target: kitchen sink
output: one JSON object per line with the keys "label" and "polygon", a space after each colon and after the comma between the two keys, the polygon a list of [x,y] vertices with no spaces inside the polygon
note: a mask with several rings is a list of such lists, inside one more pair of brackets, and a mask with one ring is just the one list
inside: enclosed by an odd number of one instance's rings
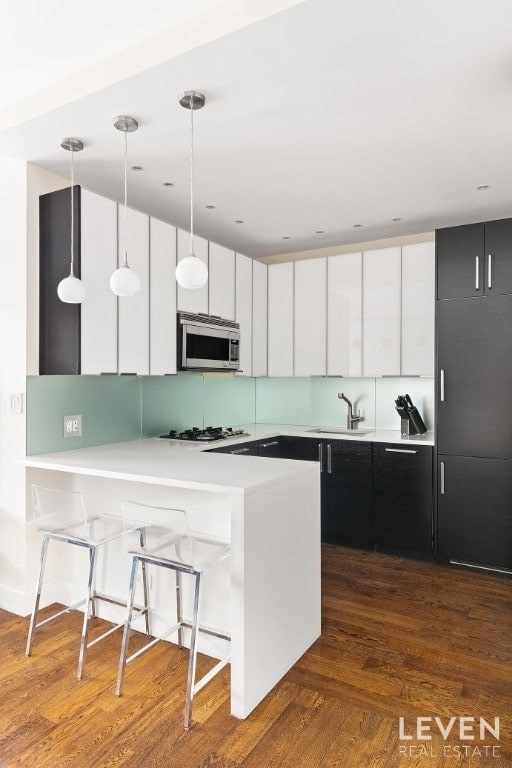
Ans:
{"label": "kitchen sink", "polygon": [[355,429],[351,430],[342,428],[327,428],[315,428],[307,431],[309,432],[319,434],[332,434],[349,435],[355,437],[361,437],[372,433],[376,430],[371,430]]}

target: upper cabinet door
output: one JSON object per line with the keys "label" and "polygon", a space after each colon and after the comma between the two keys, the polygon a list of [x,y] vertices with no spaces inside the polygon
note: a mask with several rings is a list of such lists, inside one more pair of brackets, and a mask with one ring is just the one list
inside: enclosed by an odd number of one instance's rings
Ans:
{"label": "upper cabinet door", "polygon": [[217,244],[209,242],[209,314],[231,320],[235,320],[235,252]]}
{"label": "upper cabinet door", "polygon": [[434,376],[435,300],[435,249],[434,242],[402,246],[402,376],[413,375]]}
{"label": "upper cabinet door", "polygon": [[325,258],[302,260],[295,262],[295,268],[294,351],[294,376],[301,376],[326,375],[326,274],[327,270]]}
{"label": "upper cabinet door", "polygon": [[290,377],[294,375],[293,341],[294,324],[293,320],[294,308],[294,262],[283,263],[270,265],[268,269],[268,376]]}
{"label": "upper cabinet door", "polygon": [[436,231],[437,279],[437,299],[444,299],[472,297],[482,296],[484,292],[484,272],[485,260],[484,237],[484,223],[475,224],[441,229]]}
{"label": "upper cabinet door", "polygon": [[236,256],[236,297],[235,320],[240,326],[240,375],[252,376],[252,286],[252,259],[237,253]]}
{"label": "upper cabinet door", "polygon": [[176,345],[177,322],[176,315],[176,281],[175,277],[176,261],[176,228],[157,219],[151,218],[150,225],[150,375],[157,375],[173,374],[177,372]]}
{"label": "upper cabinet door", "polygon": [[505,219],[485,223],[485,248],[484,271],[484,293],[489,296],[500,294],[512,294],[512,219]]}
{"label": "upper cabinet door", "polygon": [[252,264],[253,270],[253,294],[252,345],[252,375],[256,377],[263,376],[267,376],[267,342],[268,314],[267,265],[263,263],[253,260]]}
{"label": "upper cabinet door", "polygon": [[[208,298],[209,290],[207,281],[206,285],[199,289],[186,289],[178,286],[177,303],[178,301],[178,310],[194,313],[208,313]],[[190,234],[183,230],[178,229],[177,240],[177,258],[178,262],[190,254]],[[200,237],[194,236],[194,247],[196,256],[208,265],[208,241]]]}
{"label": "upper cabinet door", "polygon": [[327,347],[327,374],[333,376],[362,377],[362,252],[342,254],[328,258],[327,276],[328,292]]}
{"label": "upper cabinet door", "polygon": [[385,375],[400,376],[400,349],[401,249],[398,247],[364,252],[363,257],[363,376],[368,377],[377,377]]}
{"label": "upper cabinet door", "polygon": [[[119,373],[149,375],[149,216],[138,211],[128,208],[128,263],[140,277],[140,290],[134,297],[118,297],[119,312]],[[118,263],[122,265],[124,257],[124,218],[121,205],[119,207]]]}
{"label": "upper cabinet door", "polygon": [[86,301],[81,305],[81,374],[118,373],[117,353],[117,299],[110,287],[110,277],[117,267],[117,206],[116,202],[82,188],[81,195],[81,277],[87,289]]}

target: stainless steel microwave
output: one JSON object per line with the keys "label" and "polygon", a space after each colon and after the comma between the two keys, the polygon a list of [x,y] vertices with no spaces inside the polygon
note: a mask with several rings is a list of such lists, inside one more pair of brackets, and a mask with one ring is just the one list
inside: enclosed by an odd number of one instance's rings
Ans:
{"label": "stainless steel microwave", "polygon": [[177,330],[178,370],[239,370],[239,357],[240,327],[238,323],[215,316],[179,312],[177,318]]}

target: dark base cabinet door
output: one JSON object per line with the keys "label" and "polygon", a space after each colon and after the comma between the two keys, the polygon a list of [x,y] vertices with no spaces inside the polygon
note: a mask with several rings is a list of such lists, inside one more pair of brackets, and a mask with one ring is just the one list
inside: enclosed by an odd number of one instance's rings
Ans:
{"label": "dark base cabinet door", "polygon": [[380,548],[427,555],[432,553],[433,477],[433,448],[419,446],[401,447],[394,444],[377,444],[373,445],[373,505],[376,547]]}
{"label": "dark base cabinet door", "polygon": [[438,468],[438,552],[441,557],[475,564],[512,569],[512,460],[448,456],[440,456]]}
{"label": "dark base cabinet door", "polygon": [[319,461],[321,456],[321,446],[323,441],[305,437],[295,436],[281,436],[281,457],[287,459],[302,460]]}
{"label": "dark base cabinet door", "polygon": [[368,546],[373,544],[372,508],[372,492],[371,445],[353,441],[338,440],[324,443],[324,476],[322,511],[322,538],[327,541],[337,541],[357,545]]}

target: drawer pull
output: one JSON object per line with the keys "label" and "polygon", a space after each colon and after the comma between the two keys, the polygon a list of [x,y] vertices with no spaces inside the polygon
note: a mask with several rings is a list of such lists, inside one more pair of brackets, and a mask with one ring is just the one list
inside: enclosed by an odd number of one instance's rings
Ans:
{"label": "drawer pull", "polygon": [[261,447],[264,448],[271,447],[279,444],[279,441],[271,441],[273,442],[263,443],[262,442]]}
{"label": "drawer pull", "polygon": [[249,452],[250,449],[246,447],[245,448],[241,448],[236,450],[232,450],[231,453],[232,454],[239,454]]}
{"label": "drawer pull", "polygon": [[322,443],[318,443],[318,460],[320,464],[320,471],[323,472],[323,447]]}
{"label": "drawer pull", "polygon": [[444,462],[440,462],[440,491],[441,495],[445,495],[445,466]]}
{"label": "drawer pull", "polygon": [[418,450],[407,449],[389,448],[385,448],[385,452],[401,453],[410,454],[416,454]]}
{"label": "drawer pull", "polygon": [[332,474],[332,447],[330,443],[327,447],[327,468],[328,474]]}

